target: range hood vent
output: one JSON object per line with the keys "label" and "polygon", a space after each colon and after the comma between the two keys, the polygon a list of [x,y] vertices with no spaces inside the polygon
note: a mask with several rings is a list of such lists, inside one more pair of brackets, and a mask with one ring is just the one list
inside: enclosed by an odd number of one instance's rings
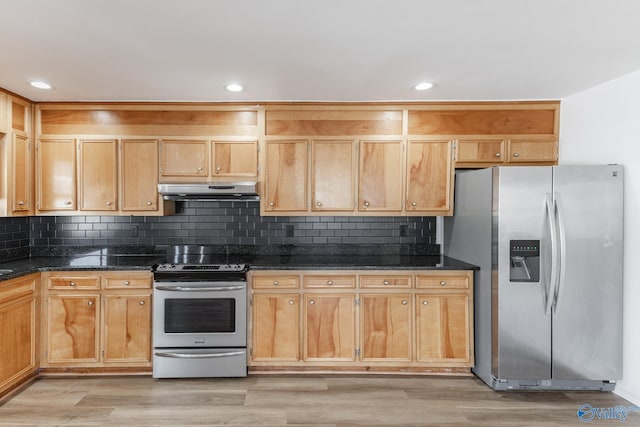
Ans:
{"label": "range hood vent", "polygon": [[158,191],[162,196],[164,200],[192,200],[227,201],[231,200],[248,201],[258,201],[259,199],[257,188],[257,182],[252,181],[248,182],[229,182],[192,184],[190,183],[158,184]]}

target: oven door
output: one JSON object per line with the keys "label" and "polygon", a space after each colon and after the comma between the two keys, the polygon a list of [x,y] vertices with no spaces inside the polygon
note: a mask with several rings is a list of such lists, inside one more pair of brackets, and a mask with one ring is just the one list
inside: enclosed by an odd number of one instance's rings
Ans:
{"label": "oven door", "polygon": [[213,281],[201,282],[161,282],[155,281],[154,285],[153,332],[154,348],[201,347],[246,347],[246,281],[217,282]]}

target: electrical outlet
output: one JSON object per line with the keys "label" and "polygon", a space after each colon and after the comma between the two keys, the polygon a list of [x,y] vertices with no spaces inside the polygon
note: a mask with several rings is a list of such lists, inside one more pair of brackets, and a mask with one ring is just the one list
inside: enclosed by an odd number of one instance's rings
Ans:
{"label": "electrical outlet", "polygon": [[286,237],[294,237],[294,226],[292,225],[286,225],[285,228],[285,233]]}

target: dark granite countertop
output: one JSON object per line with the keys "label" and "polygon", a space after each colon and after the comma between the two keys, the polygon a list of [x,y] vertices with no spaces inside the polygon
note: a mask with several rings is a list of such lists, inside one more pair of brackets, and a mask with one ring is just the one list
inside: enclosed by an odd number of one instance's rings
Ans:
{"label": "dark granite countertop", "polygon": [[[248,257],[238,257],[230,256],[211,261],[220,263],[233,262],[247,262],[252,270],[302,270],[309,269],[332,270],[378,270],[382,269],[409,270],[465,270],[478,269],[475,266],[446,256],[388,255],[318,255],[314,256],[300,255],[256,255]],[[86,270],[150,270],[152,265],[166,261],[166,257],[162,255],[110,256],[88,255],[80,256],[39,257],[15,260],[0,263],[0,270],[11,270],[11,272],[0,274],[0,281],[6,280],[37,272],[49,271]]]}

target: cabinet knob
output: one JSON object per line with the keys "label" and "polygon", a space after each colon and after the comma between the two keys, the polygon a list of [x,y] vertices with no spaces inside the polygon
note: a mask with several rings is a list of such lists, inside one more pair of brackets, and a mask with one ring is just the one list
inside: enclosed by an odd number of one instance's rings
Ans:
{"label": "cabinet knob", "polygon": [[314,300],[310,300],[309,303],[310,305],[314,305],[315,303],[315,301]]}
{"label": "cabinet knob", "polygon": [[64,202],[64,205],[68,206],[72,205],[72,201],[68,200]]}
{"label": "cabinet knob", "polygon": [[518,153],[514,153],[513,156],[517,158],[518,157],[520,157],[520,154]]}
{"label": "cabinet knob", "polygon": [[318,207],[322,206],[322,204],[319,200],[318,202],[317,200],[316,205]]}
{"label": "cabinet knob", "polygon": [[279,285],[279,281],[275,280],[273,282],[274,287],[275,286]]}
{"label": "cabinet knob", "polygon": [[364,204],[363,202],[364,207],[369,207],[370,205],[368,201],[364,201]]}
{"label": "cabinet knob", "polygon": [[107,201],[106,204],[106,206],[111,206],[112,204],[112,202],[111,201]]}
{"label": "cabinet knob", "polygon": [[289,300],[289,305],[294,305],[295,301],[294,303],[294,300]]}
{"label": "cabinet knob", "polygon": [[421,303],[424,305],[428,305],[428,301],[426,300],[425,300]]}
{"label": "cabinet knob", "polygon": [[88,301],[88,306],[91,307],[94,305],[94,301]]}
{"label": "cabinet knob", "polygon": [[387,280],[384,280],[383,283],[383,285],[387,286],[388,285],[391,283]]}
{"label": "cabinet knob", "polygon": [[412,203],[411,201],[411,206],[414,207],[418,206],[417,205],[417,202],[413,201]]}
{"label": "cabinet knob", "polygon": [[333,281],[329,280],[327,281],[327,285],[329,285],[329,286],[333,285]]}
{"label": "cabinet knob", "polygon": [[216,173],[220,174],[219,173],[221,172],[221,168],[220,166],[216,166],[216,170],[215,168]]}
{"label": "cabinet knob", "polygon": [[496,157],[498,158],[501,157],[501,153],[496,153],[495,156]]}
{"label": "cabinet knob", "polygon": [[440,281],[440,285],[443,286],[447,285],[446,284],[446,281]]}
{"label": "cabinet knob", "polygon": [[402,305],[407,305],[408,303],[408,301],[406,300],[402,300]]}
{"label": "cabinet knob", "polygon": [[270,207],[274,207],[275,206],[274,202],[270,202],[269,205]]}
{"label": "cabinet knob", "polygon": [[72,287],[76,287],[76,283],[72,281],[68,284]]}
{"label": "cabinet knob", "polygon": [[23,201],[18,201],[18,203],[16,203],[20,206],[22,206],[26,203]]}
{"label": "cabinet knob", "polygon": [[139,305],[142,306],[146,305],[145,304],[145,301],[139,301]]}
{"label": "cabinet knob", "polygon": [[146,202],[147,206],[151,206],[152,204],[152,202],[150,201],[148,201]]}
{"label": "cabinet knob", "polygon": [[125,280],[124,283],[125,286],[129,286],[130,284],[131,283],[127,280]]}

